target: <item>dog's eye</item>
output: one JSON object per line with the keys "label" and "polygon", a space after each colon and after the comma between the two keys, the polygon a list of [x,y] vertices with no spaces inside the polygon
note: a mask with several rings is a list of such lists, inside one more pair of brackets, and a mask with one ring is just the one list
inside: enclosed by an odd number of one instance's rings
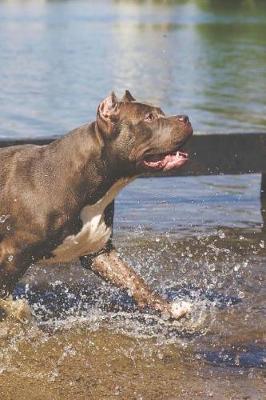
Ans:
{"label": "dog's eye", "polygon": [[156,117],[153,113],[150,113],[146,114],[146,115],[144,119],[146,122],[150,122],[154,120]]}

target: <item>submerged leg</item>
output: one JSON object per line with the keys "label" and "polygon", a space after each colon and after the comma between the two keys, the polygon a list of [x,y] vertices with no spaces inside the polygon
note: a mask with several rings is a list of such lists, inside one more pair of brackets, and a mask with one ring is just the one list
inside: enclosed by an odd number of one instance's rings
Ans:
{"label": "submerged leg", "polygon": [[6,240],[6,241],[1,242],[0,247],[0,298],[5,298],[11,295],[17,283],[20,278],[24,273],[30,264],[25,260],[20,249],[15,246],[11,241]]}
{"label": "submerged leg", "polygon": [[26,322],[30,321],[32,318],[32,314],[31,309],[26,299],[23,299],[13,300],[11,295],[9,298],[4,299],[0,299],[0,321],[7,318],[11,318],[12,319],[23,323]]}
{"label": "submerged leg", "polygon": [[22,299],[14,301],[12,298],[12,293],[18,281],[30,264],[23,257],[20,251],[19,251],[13,246],[11,242],[6,241],[0,243],[0,320],[8,316],[20,321],[23,321],[31,319],[31,310],[26,300]]}

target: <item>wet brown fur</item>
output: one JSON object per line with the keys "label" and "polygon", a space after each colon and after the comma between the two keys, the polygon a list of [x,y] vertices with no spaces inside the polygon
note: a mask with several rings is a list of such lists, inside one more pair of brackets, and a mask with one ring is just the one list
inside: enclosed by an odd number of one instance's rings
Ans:
{"label": "wet brown fur", "polygon": [[[113,94],[102,102],[98,108],[96,121],[79,127],[60,139],[46,146],[25,145],[0,149],[0,297],[5,298],[11,294],[16,284],[30,265],[46,258],[52,257],[52,252],[66,237],[78,233],[82,226],[80,215],[81,211],[86,205],[95,204],[120,178],[137,176],[144,172],[141,162],[145,156],[175,150],[191,135],[192,130],[180,123],[176,117],[166,117],[160,108],[136,102],[128,91],[120,102]],[[167,311],[168,303],[152,292],[142,279],[122,260],[109,242],[100,254],[90,255],[81,258],[82,264],[116,286],[129,289],[138,304],[142,307],[147,305],[161,311]],[[113,223],[113,208],[112,204],[105,210],[105,222],[109,227]],[[145,123],[144,118],[147,113],[156,113],[156,119],[150,124]]]}

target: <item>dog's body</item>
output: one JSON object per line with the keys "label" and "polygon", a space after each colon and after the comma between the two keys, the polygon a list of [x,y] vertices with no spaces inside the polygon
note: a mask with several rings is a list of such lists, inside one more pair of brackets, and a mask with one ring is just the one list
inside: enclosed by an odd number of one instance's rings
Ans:
{"label": "dog's body", "polygon": [[94,204],[85,206],[81,211],[80,216],[82,223],[82,228],[78,233],[66,237],[63,242],[52,252],[53,257],[48,259],[48,263],[68,262],[76,258],[100,251],[106,244],[110,238],[112,232],[111,227],[106,225],[104,215],[105,209],[113,200],[122,188],[129,183],[129,179],[123,178],[115,183],[106,193],[103,197]]}
{"label": "dog's body", "polygon": [[177,152],[181,145],[193,132],[187,116],[166,117],[159,108],[135,102],[130,93],[126,92],[123,100],[119,102],[113,94],[105,99],[99,106],[96,121],[75,130],[61,139],[45,146],[24,145],[11,147],[0,150],[0,297],[5,298],[12,292],[18,280],[31,264],[40,261],[50,263],[67,262],[80,256],[82,265],[89,267],[105,279],[120,287],[128,288],[139,305],[144,306],[148,305],[162,312],[171,313],[170,305],[158,296],[154,295],[141,279],[119,257],[112,246],[110,240],[113,218],[113,199],[122,188],[141,173],[151,170],[166,170],[179,167],[186,162],[186,155]]}

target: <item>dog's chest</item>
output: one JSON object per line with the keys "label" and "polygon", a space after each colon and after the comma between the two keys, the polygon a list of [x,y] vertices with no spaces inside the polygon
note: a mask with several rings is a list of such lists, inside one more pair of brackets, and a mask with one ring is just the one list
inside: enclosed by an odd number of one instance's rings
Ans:
{"label": "dog's chest", "polygon": [[104,220],[104,210],[112,201],[118,193],[125,185],[129,183],[129,179],[121,179],[114,184],[104,196],[96,203],[92,205],[89,205],[83,208],[80,215],[83,225],[80,231],[75,235],[71,235],[65,238],[62,244],[59,245],[52,253],[53,257],[48,259],[46,263],[52,263],[69,262],[75,258],[99,251],[103,248],[110,237],[111,233],[111,228],[107,227]]}

